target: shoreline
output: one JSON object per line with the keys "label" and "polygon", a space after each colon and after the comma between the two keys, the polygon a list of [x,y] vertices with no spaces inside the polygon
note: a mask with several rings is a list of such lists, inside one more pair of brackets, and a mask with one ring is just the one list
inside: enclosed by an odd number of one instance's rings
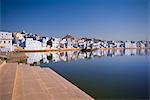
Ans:
{"label": "shoreline", "polygon": [[[63,49],[51,49],[37,50],[17,50],[14,52],[61,52],[74,51],[79,51],[82,49],[78,48],[70,48],[66,49],[67,48]],[[128,50],[137,49],[150,49],[150,48],[144,48],[138,47],[140,48],[103,48],[91,49],[92,51],[99,50],[127,50],[130,49]]]}
{"label": "shoreline", "polygon": [[74,48],[69,48],[67,49],[51,49],[37,50],[17,50],[14,52],[59,52],[72,51],[78,51],[82,49]]}

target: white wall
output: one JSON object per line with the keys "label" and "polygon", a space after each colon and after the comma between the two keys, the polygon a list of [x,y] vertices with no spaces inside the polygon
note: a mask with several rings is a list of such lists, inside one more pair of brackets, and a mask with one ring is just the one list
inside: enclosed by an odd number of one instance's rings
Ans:
{"label": "white wall", "polygon": [[25,50],[42,50],[43,48],[42,47],[42,43],[40,41],[34,40],[31,38],[27,38],[25,42]]}
{"label": "white wall", "polygon": [[12,41],[13,37],[12,38],[12,33],[6,32],[0,32],[0,52],[10,52],[14,50],[12,45]]}

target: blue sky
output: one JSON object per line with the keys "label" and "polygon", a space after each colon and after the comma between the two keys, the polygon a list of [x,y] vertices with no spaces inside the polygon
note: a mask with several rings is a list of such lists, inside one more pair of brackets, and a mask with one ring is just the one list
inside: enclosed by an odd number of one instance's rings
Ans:
{"label": "blue sky", "polygon": [[1,0],[1,10],[2,8],[1,17],[1,23],[2,25],[1,30],[6,31],[20,31],[24,30],[28,32],[42,34],[48,36],[52,36],[61,37],[69,33],[77,37],[83,37],[96,38],[110,40],[144,40],[148,39],[148,21],[149,23],[148,14],[149,0]]}

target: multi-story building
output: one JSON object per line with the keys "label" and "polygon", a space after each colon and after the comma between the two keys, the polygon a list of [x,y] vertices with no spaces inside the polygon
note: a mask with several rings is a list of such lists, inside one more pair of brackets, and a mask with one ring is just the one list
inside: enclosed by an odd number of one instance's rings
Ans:
{"label": "multi-story building", "polygon": [[42,37],[41,42],[43,47],[47,47],[47,41],[50,39],[47,37]]}
{"label": "multi-story building", "polygon": [[43,48],[42,47],[42,43],[40,41],[34,40],[32,39],[34,38],[26,38],[25,43],[25,48],[23,49],[28,50],[42,50]]}
{"label": "multi-story building", "polygon": [[25,38],[23,37],[27,34],[24,32],[14,32],[13,34],[15,39],[18,40],[24,40]]}
{"label": "multi-story building", "polygon": [[66,41],[67,45],[66,43],[67,48],[74,48],[75,40],[75,38],[69,34],[67,35],[63,38],[62,39],[62,40],[66,40]]}
{"label": "multi-story building", "polygon": [[134,41],[126,41],[125,44],[125,48],[136,48],[137,46],[136,42]]}
{"label": "multi-story building", "polygon": [[51,48],[53,49],[60,48],[60,40],[62,39],[53,37],[50,39],[51,43]]}
{"label": "multi-story building", "polygon": [[0,32],[0,52],[10,52],[14,50],[12,43],[13,37],[12,38],[12,33],[6,32]]}

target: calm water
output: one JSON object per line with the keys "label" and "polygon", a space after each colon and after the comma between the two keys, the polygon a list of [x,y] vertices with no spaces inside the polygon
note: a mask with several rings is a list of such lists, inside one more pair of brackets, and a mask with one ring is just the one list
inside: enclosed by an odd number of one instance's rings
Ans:
{"label": "calm water", "polygon": [[41,66],[44,67],[49,67],[55,71],[87,93],[93,97],[97,99],[122,99],[120,98],[129,99],[149,99],[150,83],[150,50],[125,50],[113,51],[110,50],[106,51],[97,51],[90,53],[75,52],[57,53],[28,53],[29,58],[26,60],[32,64],[36,64]]}

